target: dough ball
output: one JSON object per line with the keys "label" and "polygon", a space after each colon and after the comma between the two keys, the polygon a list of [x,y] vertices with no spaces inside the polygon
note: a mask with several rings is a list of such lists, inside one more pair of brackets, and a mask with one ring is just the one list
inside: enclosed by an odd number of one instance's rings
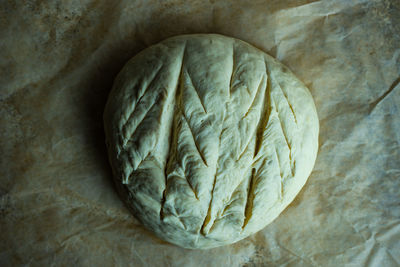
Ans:
{"label": "dough ball", "polygon": [[105,108],[104,119],[108,152],[116,184],[124,200],[143,225],[164,240],[186,248],[209,248],[229,244],[240,240],[260,230],[276,218],[295,197],[302,188],[311,172],[317,155],[319,126],[315,106],[308,90],[289,70],[267,54],[242,41],[215,34],[200,34],[173,37],[147,48],[129,61],[117,77]]}

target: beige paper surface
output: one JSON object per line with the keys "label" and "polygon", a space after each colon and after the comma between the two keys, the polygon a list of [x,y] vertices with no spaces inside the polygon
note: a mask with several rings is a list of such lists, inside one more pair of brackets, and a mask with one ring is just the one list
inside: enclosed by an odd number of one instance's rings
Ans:
{"label": "beige paper surface", "polygon": [[[0,2],[0,266],[30,265],[35,266],[400,266],[400,0],[266,1],[92,1],[4,1]],[[105,148],[102,119],[103,108],[114,78],[127,60],[149,45],[178,34],[207,32],[223,34],[244,40],[267,52],[288,66],[309,88],[315,100],[320,120],[320,148],[315,168],[306,185],[295,200],[275,221],[260,232],[236,244],[209,250],[187,250],[163,242],[144,229],[121,202],[113,185]]]}

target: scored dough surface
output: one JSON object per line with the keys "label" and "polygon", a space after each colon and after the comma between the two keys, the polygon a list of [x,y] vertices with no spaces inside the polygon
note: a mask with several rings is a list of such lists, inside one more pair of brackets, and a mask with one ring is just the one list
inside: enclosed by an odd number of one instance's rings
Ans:
{"label": "scored dough surface", "polygon": [[107,147],[116,185],[128,206],[144,226],[163,239],[186,248],[209,248],[236,242],[262,229],[279,215],[298,193],[305,183],[312,170],[317,154],[319,125],[314,102],[308,90],[287,68],[265,53],[240,40],[214,34],[197,34],[173,37],[146,49],[129,61],[117,77],[105,108],[104,117]]}

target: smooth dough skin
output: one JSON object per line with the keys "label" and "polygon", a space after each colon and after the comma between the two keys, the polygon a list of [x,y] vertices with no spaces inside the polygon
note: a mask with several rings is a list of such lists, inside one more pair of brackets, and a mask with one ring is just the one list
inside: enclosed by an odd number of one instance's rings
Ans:
{"label": "smooth dough skin", "polygon": [[199,34],[173,37],[146,49],[130,60],[118,75],[105,107],[104,120],[109,157],[117,186],[124,200],[144,226],[163,239],[185,248],[211,248],[236,242],[260,230],[276,218],[295,197],[302,188],[311,172],[317,155],[319,125],[315,106],[308,90],[287,68],[268,55],[243,41],[215,34]]}

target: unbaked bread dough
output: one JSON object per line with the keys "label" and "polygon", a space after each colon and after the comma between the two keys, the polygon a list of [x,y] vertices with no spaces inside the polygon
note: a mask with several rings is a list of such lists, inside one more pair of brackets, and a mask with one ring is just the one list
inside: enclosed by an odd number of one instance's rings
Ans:
{"label": "unbaked bread dough", "polygon": [[287,68],[263,52],[240,40],[213,34],[199,34],[173,37],[146,49],[130,60],[117,77],[105,108],[104,120],[109,157],[117,186],[125,201],[142,224],[164,240],[186,248],[209,248],[232,243],[260,230],[277,217],[294,198],[303,186],[311,172],[317,155],[319,126],[315,106],[308,90]]}

